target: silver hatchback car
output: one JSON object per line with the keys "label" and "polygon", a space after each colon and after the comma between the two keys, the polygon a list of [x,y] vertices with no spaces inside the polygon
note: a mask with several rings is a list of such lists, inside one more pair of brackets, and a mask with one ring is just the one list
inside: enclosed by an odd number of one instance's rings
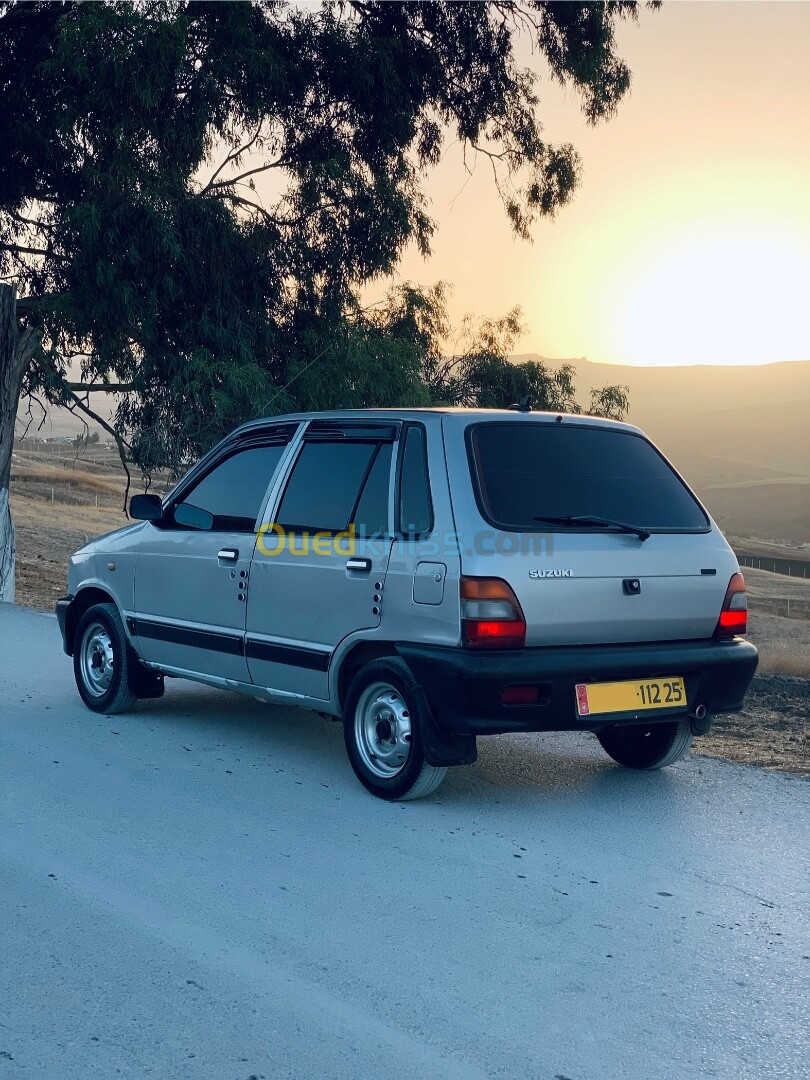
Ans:
{"label": "silver hatchback car", "polygon": [[77,687],[88,708],[107,713],[129,710],[139,698],[160,697],[166,676],[192,679],[277,703],[295,704],[343,718],[347,754],[358,778],[374,794],[387,799],[415,798],[434,791],[450,766],[475,762],[477,736],[516,731],[592,731],[614,761],[633,768],[656,769],[680,759],[717,713],[738,711],[756,669],[757,651],[746,640],[746,588],[734,554],[700,502],[653,444],[635,426],[581,416],[534,413],[525,407],[514,410],[370,410],[283,416],[243,424],[198,463],[167,497],[135,495],[130,508],[136,523],[87,544],[70,559],[67,596],[56,605],[65,651],[73,657]]}

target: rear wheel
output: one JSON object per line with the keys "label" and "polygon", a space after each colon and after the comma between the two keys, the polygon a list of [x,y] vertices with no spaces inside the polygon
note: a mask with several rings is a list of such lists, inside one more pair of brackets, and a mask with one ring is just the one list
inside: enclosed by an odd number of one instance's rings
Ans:
{"label": "rear wheel", "polygon": [[73,657],[75,678],[80,695],[87,707],[94,711],[110,714],[128,711],[135,705],[137,698],[129,689],[127,643],[125,632],[115,604],[92,605],[82,616],[77,626]]}
{"label": "rear wheel", "polygon": [[685,756],[692,744],[691,721],[687,718],[678,721],[641,725],[607,728],[597,733],[597,737],[604,750],[620,765],[637,769],[650,770],[663,768],[676,762]]}
{"label": "rear wheel", "polygon": [[404,661],[392,657],[374,661],[361,668],[352,681],[347,697],[344,718],[344,738],[349,760],[358,778],[369,791],[383,799],[400,800],[420,798],[432,793],[446,776],[447,768],[430,766],[425,760],[421,740],[422,715],[418,696],[414,692],[416,684]]}

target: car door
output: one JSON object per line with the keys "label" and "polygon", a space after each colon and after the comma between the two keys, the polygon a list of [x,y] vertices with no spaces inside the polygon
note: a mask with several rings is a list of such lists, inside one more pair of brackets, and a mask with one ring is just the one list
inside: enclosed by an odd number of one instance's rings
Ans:
{"label": "car door", "polygon": [[267,490],[278,467],[294,427],[274,429],[259,438],[234,442],[188,485],[181,487],[165,510],[161,522],[149,525],[149,531],[139,549],[135,572],[135,632],[143,659],[162,666],[244,683],[250,682],[244,650],[246,595],[257,520]]}
{"label": "car door", "polygon": [[391,546],[391,486],[393,451],[397,423],[312,421],[306,429],[287,480],[275,501],[271,518],[261,528],[251,569],[246,629],[246,658],[253,683],[279,691],[328,699],[328,667],[333,650],[348,634],[380,624],[382,594]]}

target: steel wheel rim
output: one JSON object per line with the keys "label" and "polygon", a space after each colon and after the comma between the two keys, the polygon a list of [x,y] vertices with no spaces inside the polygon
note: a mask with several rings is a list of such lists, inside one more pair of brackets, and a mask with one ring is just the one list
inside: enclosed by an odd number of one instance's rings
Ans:
{"label": "steel wheel rim", "polygon": [[399,691],[388,683],[376,682],[367,687],[361,694],[356,707],[354,719],[355,740],[360,757],[367,770],[379,779],[389,779],[399,774],[407,763],[411,746],[412,729],[409,708]]}
{"label": "steel wheel rim", "polygon": [[101,622],[95,622],[88,627],[83,638],[81,656],[81,672],[86,689],[93,697],[101,697],[108,691],[112,681],[114,666],[114,655],[112,642],[107,628]]}

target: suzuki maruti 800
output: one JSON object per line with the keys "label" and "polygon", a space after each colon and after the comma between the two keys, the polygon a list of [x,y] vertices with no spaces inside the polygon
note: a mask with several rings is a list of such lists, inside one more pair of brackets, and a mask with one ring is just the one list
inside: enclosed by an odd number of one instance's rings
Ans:
{"label": "suzuki maruti 800", "polygon": [[86,544],[70,558],[67,596],[56,605],[66,653],[72,655],[78,691],[89,709],[112,714],[163,692],[164,677],[187,678],[273,702],[298,705],[342,717],[348,757],[359,780],[374,794],[387,799],[415,798],[434,791],[450,766],[475,762],[477,737],[510,731],[591,731],[616,763],[651,770],[677,762],[718,713],[739,711],[757,664],[757,650],[746,640],[746,589],[736,558],[704,507],[663,455],[635,426],[589,417],[517,411],[373,410],[283,416],[247,423],[233,432],[193,468],[166,498],[139,494],[130,503],[136,523]]}

